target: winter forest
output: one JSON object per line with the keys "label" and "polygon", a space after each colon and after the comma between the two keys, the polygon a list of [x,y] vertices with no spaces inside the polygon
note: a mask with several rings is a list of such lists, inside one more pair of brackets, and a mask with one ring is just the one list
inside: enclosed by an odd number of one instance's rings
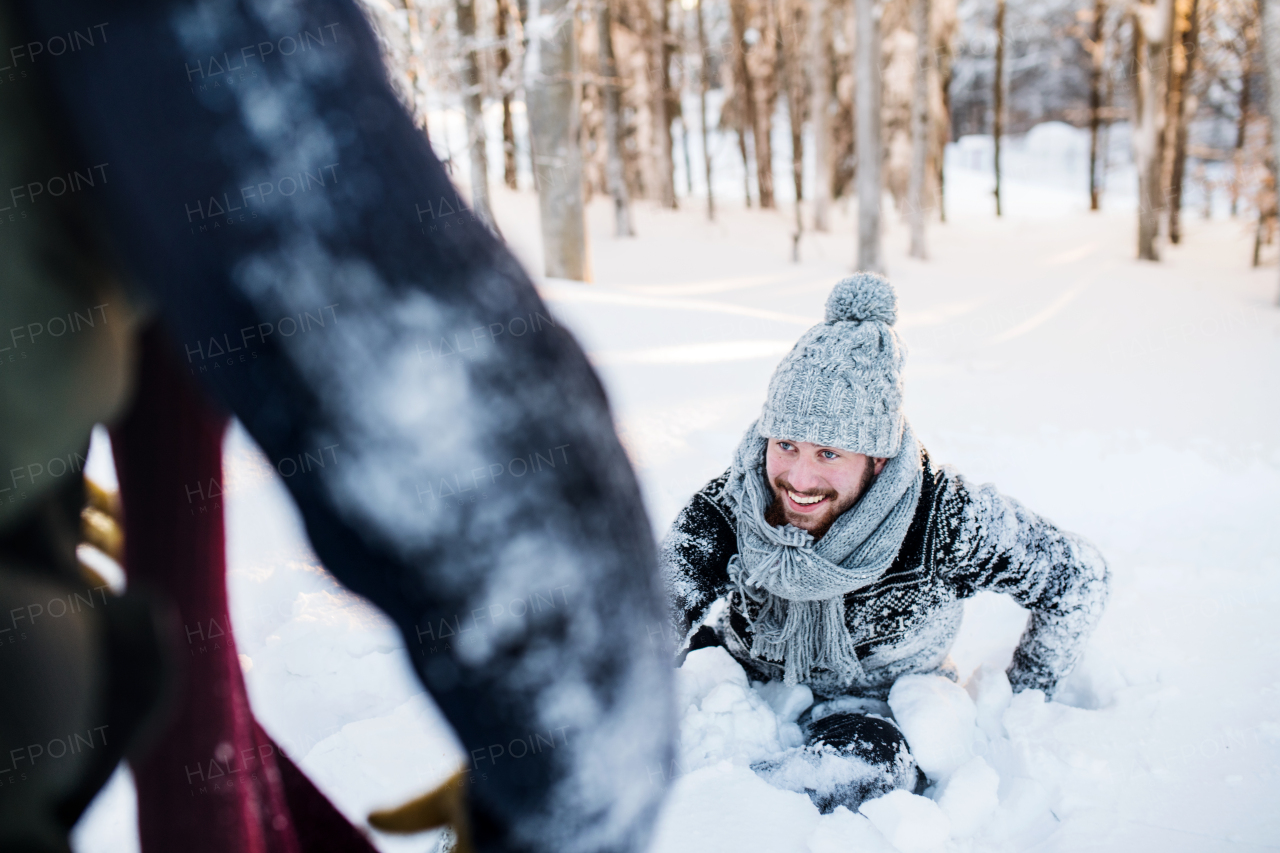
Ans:
{"label": "winter forest", "polygon": [[[378,39],[393,90],[446,169],[457,193],[418,204],[415,229],[439,234],[475,216],[524,264],[549,312],[509,318],[499,331],[513,339],[549,324],[570,330],[598,374],[657,541],[695,494],[727,469],[779,363],[822,314],[833,284],[857,270],[880,272],[896,287],[907,418],[934,466],[988,484],[1096,546],[1111,570],[1108,606],[1057,694],[1012,690],[1006,674],[1030,617],[1010,596],[986,590],[966,599],[951,656],[959,680],[889,701],[930,785],[824,813],[784,774],[766,780],[757,767],[800,743],[799,717],[815,699],[807,686],[758,680],[721,648],[693,651],[674,674],[679,731],[675,759],[627,782],[637,791],[665,787],[651,853],[1005,853],[1254,851],[1280,848],[1280,429],[1280,250],[1276,176],[1280,153],[1280,3],[1275,0],[358,0]],[[413,664],[463,642],[438,631],[415,642],[322,566],[280,472],[235,419],[222,442],[228,596],[235,646],[256,719],[320,790],[382,852],[445,853],[446,833],[397,836],[368,829],[369,813],[410,800],[477,762],[414,673]],[[122,767],[74,831],[76,853],[138,851],[135,783]],[[85,471],[108,491],[117,485],[106,431],[97,428]],[[464,334],[419,347],[417,362],[453,357],[474,343]],[[549,581],[540,606],[573,608],[574,598]],[[672,638],[659,626],[639,654],[657,654]],[[546,736],[555,749],[572,744],[572,733]]]}
{"label": "winter forest", "polygon": [[831,232],[833,206],[857,208],[857,267],[881,270],[881,217],[895,217],[908,225],[911,257],[927,258],[926,224],[947,221],[947,146],[966,165],[993,173],[992,212],[1002,215],[1001,164],[1034,127],[1054,122],[1076,129],[1062,138],[1087,149],[1083,186],[1091,211],[1100,209],[1111,183],[1127,204],[1137,174],[1137,257],[1159,261],[1161,240],[1179,244],[1187,215],[1210,219],[1219,206],[1254,225],[1253,265],[1275,241],[1274,158],[1259,4],[1245,0],[1161,0],[1151,3],[885,1],[881,2],[597,2],[580,4],[364,2],[385,48],[390,78],[479,214],[494,225],[493,186],[539,193],[546,275],[590,282],[590,246],[580,207],[598,195],[612,200],[614,237],[636,236],[633,201],[667,209],[698,208],[714,221],[718,205],[783,212],[796,260],[806,231]]}

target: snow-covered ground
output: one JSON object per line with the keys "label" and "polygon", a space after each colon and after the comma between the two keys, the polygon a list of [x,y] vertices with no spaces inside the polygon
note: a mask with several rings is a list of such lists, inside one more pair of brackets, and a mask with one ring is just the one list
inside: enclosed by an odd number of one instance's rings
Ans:
{"label": "snow-covered ground", "polygon": [[[952,654],[970,692],[926,680],[903,686],[894,705],[918,754],[934,756],[939,784],[926,799],[897,794],[853,814],[820,815],[803,795],[770,787],[747,766],[787,744],[798,703],[784,691],[756,689],[723,654],[699,652],[679,675],[684,732],[677,766],[652,770],[673,780],[653,853],[888,851],[1248,850],[1280,847],[1280,547],[1280,315],[1275,264],[1251,270],[1252,234],[1245,221],[1188,219],[1184,246],[1167,248],[1160,265],[1134,261],[1135,217],[1120,184],[1101,215],[1086,212],[1086,191],[1061,181],[1062,169],[1034,164],[1062,147],[1029,141],[1007,185],[1003,220],[993,217],[989,178],[954,151],[947,183],[949,222],[929,226],[929,261],[907,259],[905,229],[890,216],[886,264],[901,301],[899,328],[907,345],[907,412],[932,457],[1001,490],[1099,545],[1114,569],[1113,599],[1083,661],[1054,702],[1001,693],[1001,676],[1026,616],[1012,601],[985,594],[967,603],[965,626]],[[610,392],[620,433],[642,480],[655,531],[659,535],[693,491],[723,470],[743,429],[757,415],[772,368],[803,330],[818,320],[829,287],[852,267],[853,223],[843,210],[830,234],[805,234],[799,265],[789,262],[791,211],[744,210],[734,195],[710,225],[696,199],[678,213],[637,205],[637,239],[613,239],[609,205],[597,198],[589,212],[594,283],[543,282],[543,297],[593,357]],[[379,613],[335,584],[310,553],[285,493],[242,432],[228,437],[230,582],[235,630],[255,710],[266,727],[353,820],[433,786],[460,760],[452,737],[411,675],[401,641]],[[77,831],[78,853],[136,850],[129,780],[121,773]],[[531,270],[541,269],[535,196],[495,191],[498,224]],[[428,840],[378,838],[385,850],[425,850]]]}

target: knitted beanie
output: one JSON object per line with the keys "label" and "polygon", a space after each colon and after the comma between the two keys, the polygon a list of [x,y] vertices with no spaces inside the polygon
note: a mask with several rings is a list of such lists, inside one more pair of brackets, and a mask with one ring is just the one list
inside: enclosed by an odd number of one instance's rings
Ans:
{"label": "knitted beanie", "polygon": [[805,333],[773,373],[758,430],[761,436],[834,447],[878,458],[894,458],[901,448],[904,425],[901,373],[905,351],[893,327],[897,314],[897,297],[890,283],[879,274],[860,272],[837,283],[826,302],[825,320]]}

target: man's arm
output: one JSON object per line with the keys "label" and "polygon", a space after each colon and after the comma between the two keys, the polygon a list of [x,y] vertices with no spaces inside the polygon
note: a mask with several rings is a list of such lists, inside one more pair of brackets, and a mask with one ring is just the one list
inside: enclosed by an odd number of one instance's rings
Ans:
{"label": "man's arm", "polygon": [[705,626],[698,627],[712,604],[729,589],[728,562],[737,549],[736,533],[729,513],[716,499],[726,477],[721,476],[696,493],[678,515],[661,547],[660,560],[661,572],[670,602],[671,635],[679,652],[716,644],[713,632]]}
{"label": "man's arm", "polygon": [[1095,547],[1077,535],[1063,531],[989,485],[975,486],[948,468],[941,471],[939,521],[934,547],[935,563],[963,599],[985,589],[1005,593],[1032,612],[1007,674],[1015,691],[1040,688],[1049,696],[1075,665],[1103,611],[1108,597],[1109,571],[1105,561]]}

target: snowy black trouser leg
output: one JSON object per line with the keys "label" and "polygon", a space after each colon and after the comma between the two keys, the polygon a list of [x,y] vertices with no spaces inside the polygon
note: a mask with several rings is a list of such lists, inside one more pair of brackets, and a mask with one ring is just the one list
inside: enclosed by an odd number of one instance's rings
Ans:
{"label": "snowy black trouser leg", "polygon": [[904,787],[919,793],[928,781],[918,767],[903,734],[896,724],[881,717],[865,714],[838,712],[804,724],[803,730],[812,745],[824,743],[875,766],[880,767],[908,784],[897,784],[893,787]]}
{"label": "snowy black trouser leg", "polygon": [[777,786],[806,793],[824,815],[842,806],[856,812],[862,803],[901,788],[918,793],[926,782],[901,731],[893,722],[876,715],[839,711],[811,718],[814,709],[810,709],[797,720],[808,744],[778,758],[753,765],[756,772]]}

